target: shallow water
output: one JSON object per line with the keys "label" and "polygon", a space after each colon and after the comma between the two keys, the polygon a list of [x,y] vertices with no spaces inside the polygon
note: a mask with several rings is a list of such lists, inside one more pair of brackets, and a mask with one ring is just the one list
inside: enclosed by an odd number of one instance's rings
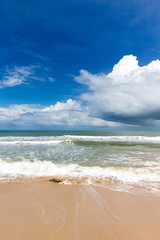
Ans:
{"label": "shallow water", "polygon": [[119,182],[119,185],[127,185],[137,186],[152,190],[160,190],[160,132],[123,132],[71,131],[18,131],[14,132],[8,131],[0,131],[0,181],[20,176],[35,177],[46,176],[57,177],[85,177],[91,180],[94,179],[100,179],[103,183],[111,180]]}

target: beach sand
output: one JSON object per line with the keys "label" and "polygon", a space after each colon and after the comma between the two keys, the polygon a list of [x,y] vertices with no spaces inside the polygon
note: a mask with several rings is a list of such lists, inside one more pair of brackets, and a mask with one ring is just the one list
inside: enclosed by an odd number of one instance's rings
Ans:
{"label": "beach sand", "polygon": [[160,196],[156,195],[143,193],[135,194],[110,190],[106,188],[84,184],[78,184],[66,185],[52,182],[46,179],[42,180],[23,182],[8,182],[0,184],[0,239],[5,240],[92,240],[146,240],[160,240]]}

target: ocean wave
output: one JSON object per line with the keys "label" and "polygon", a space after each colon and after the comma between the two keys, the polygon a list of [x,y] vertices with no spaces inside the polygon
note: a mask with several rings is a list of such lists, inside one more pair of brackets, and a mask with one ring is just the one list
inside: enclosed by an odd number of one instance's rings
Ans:
{"label": "ocean wave", "polygon": [[43,144],[44,145],[52,145],[65,143],[84,144],[101,144],[120,145],[118,146],[123,145],[122,146],[126,144],[130,145],[143,144],[160,144],[160,136],[151,137],[147,136],[93,136],[73,135],[64,135],[62,136],[55,136],[27,137],[12,136],[4,137],[0,137],[0,145],[12,145],[16,144],[23,145],[27,144],[34,145],[39,145]]}
{"label": "ocean wave", "polygon": [[100,178],[104,179],[107,178],[111,178],[114,180],[120,181],[127,184],[138,184],[143,182],[148,183],[160,183],[160,169],[156,167],[157,168],[147,167],[136,168],[130,167],[106,167],[104,168],[96,166],[82,166],[78,164],[57,164],[47,161],[38,161],[32,162],[28,161],[20,162],[8,162],[1,160],[0,163],[0,178],[4,178],[17,177],[23,175],[29,177],[42,177],[46,176],[57,177],[55,176],[62,177],[77,177],[96,178]]}
{"label": "ocean wave", "polygon": [[0,141],[0,145],[52,145],[59,144],[65,142],[64,140],[52,140],[48,141],[50,140],[46,141],[42,140],[41,141],[37,141],[33,140],[35,141],[21,140],[17,140],[19,141]]}
{"label": "ocean wave", "polygon": [[108,142],[133,142],[138,143],[136,142],[143,143],[160,143],[160,136],[153,136],[155,137],[147,136],[88,136],[70,135],[66,135],[62,137],[66,138],[65,139],[85,141],[91,141]]}

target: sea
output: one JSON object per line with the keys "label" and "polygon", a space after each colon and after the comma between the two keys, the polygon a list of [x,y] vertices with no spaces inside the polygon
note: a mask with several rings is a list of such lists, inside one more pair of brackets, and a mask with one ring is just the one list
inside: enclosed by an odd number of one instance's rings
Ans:
{"label": "sea", "polygon": [[119,190],[136,190],[140,189],[144,191],[160,192],[160,131],[72,131],[0,131],[0,182],[10,181],[19,178],[27,178],[48,177],[52,179],[59,178],[63,179],[62,183],[70,184],[69,179],[84,179],[85,184],[94,184],[108,187]]}

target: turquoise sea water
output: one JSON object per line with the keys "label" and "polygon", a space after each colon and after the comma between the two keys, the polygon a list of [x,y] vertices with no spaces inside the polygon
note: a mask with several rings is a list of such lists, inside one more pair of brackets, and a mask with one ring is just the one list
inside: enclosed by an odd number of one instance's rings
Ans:
{"label": "turquoise sea water", "polygon": [[159,190],[160,184],[160,132],[130,132],[122,131],[124,132],[90,131],[0,131],[0,179],[2,181],[19,176],[53,176],[51,177],[59,176],[86,177],[91,180],[94,179],[112,179],[124,184],[139,186],[155,190]]}

